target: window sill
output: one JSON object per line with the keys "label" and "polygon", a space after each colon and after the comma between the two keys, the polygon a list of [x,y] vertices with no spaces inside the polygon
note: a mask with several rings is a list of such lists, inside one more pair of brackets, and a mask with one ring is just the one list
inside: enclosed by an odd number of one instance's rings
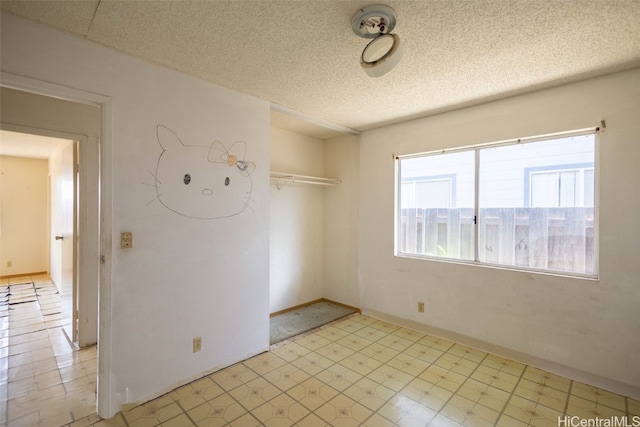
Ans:
{"label": "window sill", "polygon": [[528,268],[519,266],[507,266],[498,264],[482,263],[477,261],[430,256],[404,253],[397,253],[393,256],[397,258],[412,259],[418,260],[438,262],[491,269],[548,276],[584,280],[596,282],[600,281],[598,274],[593,275],[551,270],[544,270],[532,268]]}

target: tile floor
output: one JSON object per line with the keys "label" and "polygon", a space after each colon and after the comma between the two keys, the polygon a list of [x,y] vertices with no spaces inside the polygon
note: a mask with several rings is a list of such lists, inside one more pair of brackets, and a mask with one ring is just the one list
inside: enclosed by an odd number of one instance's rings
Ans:
{"label": "tile floor", "polygon": [[[508,427],[531,426],[559,426],[558,417],[571,416],[587,419],[627,416],[630,423],[640,414],[640,401],[627,398],[525,365],[445,340],[426,335],[362,315],[354,315],[275,347],[270,351],[234,365],[179,388],[159,398],[121,413],[108,420],[101,420],[95,414],[69,422],[68,427],[98,427],[274,426],[328,426],[337,427],[360,426],[493,426]],[[49,419],[45,408],[40,413],[42,425],[55,426],[57,421]],[[9,399],[9,426],[30,425],[16,422]],[[47,397],[32,405],[46,408]],[[73,409],[67,409],[71,416],[77,416]],[[59,401],[58,406],[65,407],[67,403]],[[82,367],[82,358],[76,357]]]}
{"label": "tile floor", "polygon": [[0,426],[18,427],[27,426],[61,426],[86,417],[95,413],[96,361],[96,350],[95,346],[75,352],[62,330],[60,300],[57,290],[48,276],[26,276],[0,280]]}

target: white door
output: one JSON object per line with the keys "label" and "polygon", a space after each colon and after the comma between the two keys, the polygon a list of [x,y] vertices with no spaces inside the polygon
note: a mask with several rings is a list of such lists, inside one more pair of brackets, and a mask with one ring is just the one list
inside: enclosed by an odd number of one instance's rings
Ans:
{"label": "white door", "polygon": [[77,326],[76,317],[77,309],[76,256],[76,237],[77,233],[76,222],[77,203],[76,199],[77,191],[77,142],[73,142],[62,151],[60,178],[60,206],[61,224],[60,232],[55,238],[61,240],[61,280],[60,293],[62,309],[62,322],[63,328],[69,339],[73,342],[77,342]]}

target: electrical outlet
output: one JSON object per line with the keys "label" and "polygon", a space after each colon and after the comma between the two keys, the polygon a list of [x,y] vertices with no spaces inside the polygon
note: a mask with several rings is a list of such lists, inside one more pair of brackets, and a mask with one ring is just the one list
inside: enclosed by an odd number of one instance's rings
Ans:
{"label": "electrical outlet", "polygon": [[202,350],[202,337],[200,336],[193,338],[193,353],[198,352]]}
{"label": "electrical outlet", "polygon": [[132,248],[133,244],[132,236],[132,232],[121,232],[121,248],[123,249]]}
{"label": "electrical outlet", "polygon": [[425,307],[424,302],[420,302],[422,301],[418,302],[418,312],[424,313],[423,312],[425,311]]}

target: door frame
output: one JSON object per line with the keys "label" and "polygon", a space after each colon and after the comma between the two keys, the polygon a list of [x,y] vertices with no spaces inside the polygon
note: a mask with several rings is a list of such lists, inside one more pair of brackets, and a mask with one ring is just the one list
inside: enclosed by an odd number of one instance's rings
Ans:
{"label": "door frame", "polygon": [[[98,278],[98,292],[99,296],[97,334],[98,338],[97,395],[97,414],[109,419],[119,408],[114,391],[111,370],[111,349],[112,345],[111,332],[111,274],[112,198],[112,99],[107,96],[46,82],[7,72],[0,72],[0,86],[87,105],[96,106],[100,108],[100,132],[95,145],[88,143],[84,146],[94,146],[96,150],[85,150],[85,154],[91,158],[83,160],[83,153],[80,154],[80,173],[82,174],[83,162],[86,168],[92,158],[99,166],[96,181],[98,193],[94,196],[97,219],[97,242],[92,242],[99,252],[91,264],[96,267]],[[91,233],[81,233],[79,245],[84,239],[93,238]],[[10,130],[11,123],[1,123],[4,129]],[[65,139],[74,139],[79,140],[77,136]],[[85,170],[85,174],[91,171]]]}

